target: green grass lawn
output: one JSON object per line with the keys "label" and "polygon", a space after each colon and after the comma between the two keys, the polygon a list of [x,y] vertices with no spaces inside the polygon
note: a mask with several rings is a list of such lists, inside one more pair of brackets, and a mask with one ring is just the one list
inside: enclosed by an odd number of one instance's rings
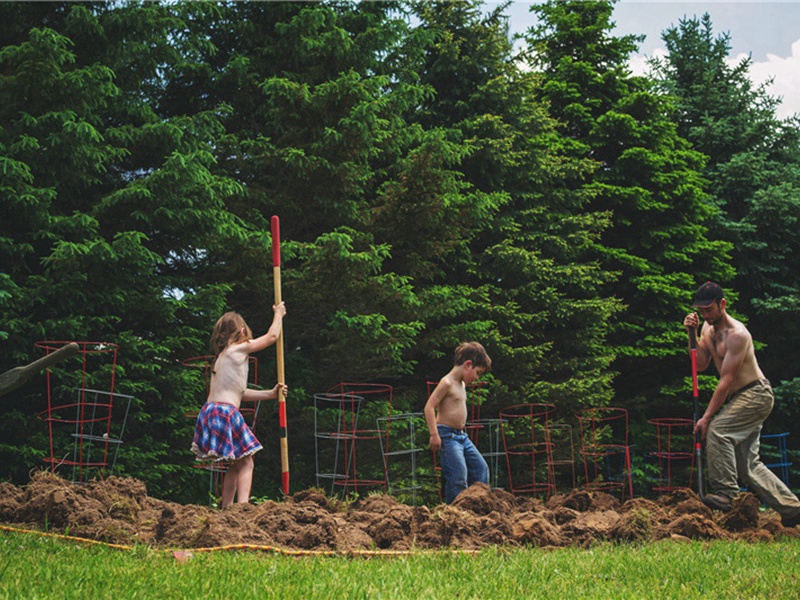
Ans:
{"label": "green grass lawn", "polygon": [[476,554],[432,553],[401,557],[291,557],[255,551],[223,551],[197,554],[181,563],[171,553],[143,547],[122,550],[23,533],[0,531],[0,598],[148,598],[204,599],[227,598],[329,598],[338,600],[356,598],[493,598],[625,598],[800,598],[800,540],[761,544],[738,542],[664,542],[641,545],[600,544],[590,549],[489,549]]}

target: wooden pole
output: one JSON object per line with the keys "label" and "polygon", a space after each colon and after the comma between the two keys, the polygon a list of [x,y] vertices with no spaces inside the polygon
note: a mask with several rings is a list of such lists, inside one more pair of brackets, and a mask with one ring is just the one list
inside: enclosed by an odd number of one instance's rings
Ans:
{"label": "wooden pole", "polygon": [[66,345],[27,365],[13,368],[1,374],[0,375],[0,396],[11,392],[23,385],[28,381],[37,373],[47,368],[61,360],[77,353],[79,349],[78,343],[71,342]]}
{"label": "wooden pole", "polygon": [[[289,474],[286,405],[284,393],[279,393],[278,401],[282,484],[282,490],[285,495],[289,495]],[[272,251],[274,286],[274,303],[278,306],[282,301],[281,278],[280,237],[280,225],[278,216],[271,216]],[[277,377],[277,384],[285,384],[283,328],[282,327],[276,345]]]}

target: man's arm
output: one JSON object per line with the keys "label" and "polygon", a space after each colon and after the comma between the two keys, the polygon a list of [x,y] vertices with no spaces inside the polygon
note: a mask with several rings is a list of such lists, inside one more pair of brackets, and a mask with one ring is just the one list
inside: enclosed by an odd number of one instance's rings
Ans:
{"label": "man's arm", "polygon": [[712,356],[710,347],[711,343],[709,340],[709,336],[704,335],[705,327],[701,328],[701,333],[697,343],[697,348],[696,359],[698,371],[704,371],[708,368],[712,361]]}
{"label": "man's arm", "polygon": [[749,339],[745,332],[733,332],[726,339],[726,351],[720,369],[720,378],[706,410],[701,419],[699,419],[695,427],[695,431],[699,430],[704,438],[709,423],[714,414],[721,408],[731,392],[731,386],[746,357]]}
{"label": "man's arm", "polygon": [[[707,337],[703,335],[706,330],[705,324],[697,335],[697,344],[696,363],[698,371],[703,371],[708,368],[711,362],[711,354]],[[691,335],[692,331],[696,332],[700,322],[697,313],[693,312],[686,316],[683,323],[689,337],[689,350],[691,350]]]}

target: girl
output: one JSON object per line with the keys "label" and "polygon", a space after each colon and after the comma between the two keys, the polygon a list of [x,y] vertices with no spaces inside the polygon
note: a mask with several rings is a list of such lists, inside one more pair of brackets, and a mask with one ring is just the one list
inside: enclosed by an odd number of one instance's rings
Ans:
{"label": "girl", "polygon": [[281,303],[273,307],[274,313],[273,321],[266,334],[253,340],[251,331],[242,317],[237,312],[226,312],[216,323],[210,340],[214,358],[208,399],[198,415],[194,437],[191,449],[200,461],[229,462],[223,482],[222,497],[222,509],[229,507],[236,495],[238,504],[249,502],[254,466],[253,454],[263,448],[245,422],[239,410],[242,399],[251,400],[277,399],[279,393],[287,394],[286,386],[276,385],[273,389],[258,391],[247,388],[249,354],[262,350],[276,342],[281,331],[283,318],[286,313],[285,304]]}

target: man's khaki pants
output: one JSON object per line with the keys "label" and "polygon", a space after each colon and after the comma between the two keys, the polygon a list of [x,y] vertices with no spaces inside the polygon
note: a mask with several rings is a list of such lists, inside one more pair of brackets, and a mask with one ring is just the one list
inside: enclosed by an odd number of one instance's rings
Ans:
{"label": "man's khaki pants", "polygon": [[783,516],[795,516],[800,510],[800,501],[777,476],[762,463],[759,454],[762,424],[773,410],[774,398],[771,387],[767,384],[759,383],[753,387],[734,395],[711,422],[706,435],[706,452],[709,487],[711,492],[733,498],[740,492],[737,477],[767,505]]}

